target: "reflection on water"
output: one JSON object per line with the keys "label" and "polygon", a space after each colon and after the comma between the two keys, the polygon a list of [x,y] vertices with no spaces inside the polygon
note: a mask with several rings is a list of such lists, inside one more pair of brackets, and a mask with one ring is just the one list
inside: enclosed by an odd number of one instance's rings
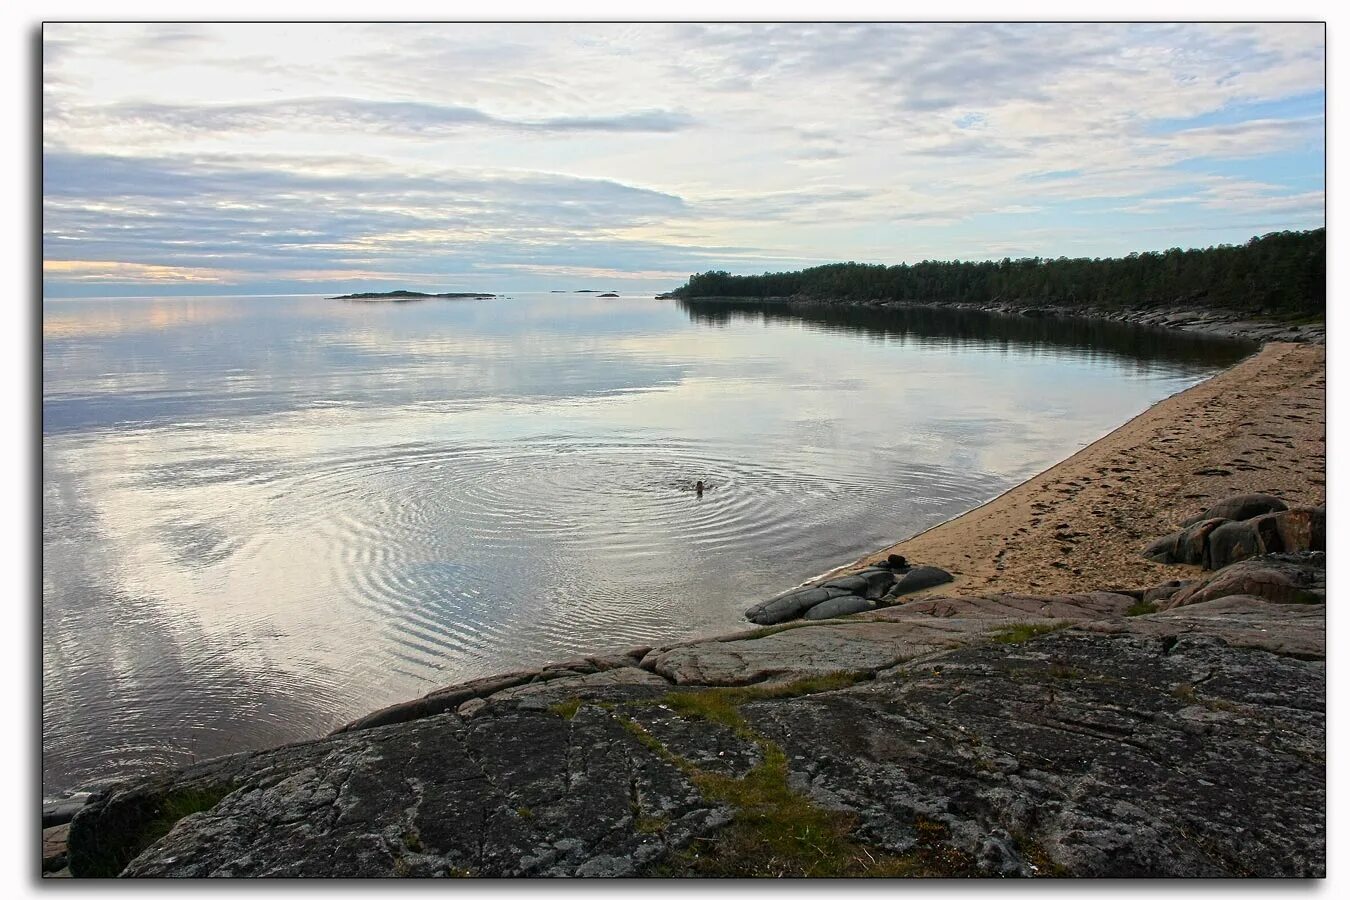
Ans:
{"label": "reflection on water", "polygon": [[1081,355],[1187,364],[1206,363],[1224,367],[1256,349],[1248,342],[1218,340],[1205,335],[1090,318],[1007,315],[967,309],[949,309],[927,306],[877,306],[812,302],[779,302],[759,300],[691,300],[676,300],[694,321],[721,327],[735,320],[798,322],[827,331],[847,332],[928,346],[1013,348],[1024,352],[1042,348]]}
{"label": "reflection on water", "polygon": [[[1117,326],[910,310],[725,306],[543,294],[491,300],[355,305],[308,297],[46,302],[44,306],[43,462],[44,788],[50,792],[86,781],[319,734],[372,709],[454,681],[564,657],[739,628],[744,606],[871,549],[954,516],[1055,462],[1159,399],[1238,359],[1247,347]],[[700,498],[689,487],[700,478],[711,488]]]}

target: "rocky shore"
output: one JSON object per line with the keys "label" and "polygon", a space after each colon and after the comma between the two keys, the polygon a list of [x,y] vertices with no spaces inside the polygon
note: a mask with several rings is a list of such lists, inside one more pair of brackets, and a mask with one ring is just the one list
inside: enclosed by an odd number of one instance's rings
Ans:
{"label": "rocky shore", "polygon": [[[803,297],[712,297],[685,298],[702,302],[737,303],[773,303],[792,308],[806,308],[826,306],[858,306],[878,309],[897,308],[924,308],[974,311],[1031,318],[1097,319],[1256,342],[1325,343],[1325,321],[1287,321],[1277,318],[1246,317],[1230,311],[1186,303],[1160,303],[1128,308],[1105,306],[1067,306],[1011,300],[1000,300],[984,303],[962,302],[933,303],[920,301],[868,300],[832,300]],[[674,298],[675,294],[661,294],[656,299]]]}
{"label": "rocky shore", "polygon": [[[1320,508],[1325,504],[1325,355],[1321,345],[1280,343],[1156,407],[1047,472],[979,509],[781,597],[749,605],[752,618],[791,608],[780,624],[668,646],[577,659],[450,687],[371,714],[322,739],[202,762],[180,771],[102,788],[43,849],[77,876],[464,876],[627,875],[1322,876],[1325,872],[1325,560]],[[940,568],[952,581],[895,592],[922,565]]]}

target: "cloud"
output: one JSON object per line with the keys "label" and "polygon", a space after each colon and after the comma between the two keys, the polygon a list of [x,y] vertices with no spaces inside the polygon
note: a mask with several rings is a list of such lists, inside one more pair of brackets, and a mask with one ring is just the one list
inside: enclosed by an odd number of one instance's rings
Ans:
{"label": "cloud", "polygon": [[135,128],[161,128],[179,132],[276,131],[315,130],[340,132],[361,131],[417,137],[451,134],[467,128],[488,127],[521,132],[671,133],[692,127],[696,122],[686,114],[663,110],[646,110],[602,116],[563,116],[526,120],[495,116],[473,107],[405,101],[382,101],[337,97],[315,97],[262,103],[195,105],[151,103],[128,103],[79,111],[85,116],[115,126]]}
{"label": "cloud", "polygon": [[225,270],[174,266],[154,265],[104,260],[44,260],[43,267],[44,276],[54,276],[73,281],[98,282],[180,283],[189,282],[227,283],[238,278],[237,274]]}
{"label": "cloud", "polygon": [[[243,278],[309,285],[313,278],[415,274],[502,278],[492,286],[539,283],[550,267],[651,274],[721,267],[744,271],[850,258],[884,262],[987,254],[990,247],[1019,246],[1036,255],[1128,253],[1134,241],[1240,240],[1248,226],[1309,227],[1322,222],[1324,29],[1309,24],[913,23],[782,24],[506,23],[415,24],[227,23],[174,26],[57,23],[44,28],[44,250],[52,261],[99,261],[237,273]],[[53,269],[50,285],[76,276]]]}

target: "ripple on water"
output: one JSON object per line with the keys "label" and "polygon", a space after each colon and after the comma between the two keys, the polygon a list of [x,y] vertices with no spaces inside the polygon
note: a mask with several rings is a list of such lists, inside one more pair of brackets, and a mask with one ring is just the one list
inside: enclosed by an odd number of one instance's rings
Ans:
{"label": "ripple on water", "polygon": [[[690,561],[770,551],[837,513],[851,515],[878,490],[863,461],[849,467],[846,452],[816,473],[737,456],[684,439],[653,443],[550,437],[505,444],[406,445],[331,462],[293,476],[286,492],[292,507],[307,510],[309,538],[318,542],[334,576],[355,601],[372,609],[408,661],[438,671],[448,656],[487,659],[505,642],[532,644],[542,657],[577,645],[577,622],[616,641],[639,641],[674,602],[661,587],[687,578]],[[970,484],[916,472],[929,496],[969,492]],[[701,498],[693,490],[697,479],[706,483]]]}

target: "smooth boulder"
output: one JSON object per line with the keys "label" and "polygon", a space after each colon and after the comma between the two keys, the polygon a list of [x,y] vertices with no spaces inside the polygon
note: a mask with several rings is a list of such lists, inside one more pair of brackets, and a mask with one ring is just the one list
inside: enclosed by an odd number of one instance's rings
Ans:
{"label": "smooth boulder", "polygon": [[1200,603],[1228,596],[1247,595],[1258,597],[1273,603],[1326,603],[1325,556],[1319,553],[1260,556],[1237,562],[1200,580],[1190,583],[1159,605],[1163,610]]}
{"label": "smooth boulder", "polygon": [[895,581],[895,574],[887,568],[870,567],[824,583],[822,587],[842,590],[872,599],[881,598]]}
{"label": "smooth boulder", "polygon": [[931,587],[951,582],[953,577],[950,573],[938,567],[925,565],[912,568],[896,581],[887,594],[885,598],[892,598],[901,596]]}
{"label": "smooth boulder", "polygon": [[1194,582],[1189,580],[1174,579],[1155,586],[1144,591],[1140,599],[1144,603],[1153,605],[1160,608],[1176,594]]}
{"label": "smooth boulder", "polygon": [[1270,512],[1282,511],[1288,508],[1284,501],[1271,495],[1257,493],[1231,496],[1214,504],[1205,511],[1182,522],[1182,527],[1187,527],[1203,520],[1217,518],[1237,521],[1241,521]]}
{"label": "smooth boulder", "polygon": [[1286,549],[1280,537],[1276,517],[1282,513],[1268,513],[1243,521],[1229,521],[1212,530],[1208,536],[1204,564],[1207,569],[1218,570],[1241,560],[1266,554],[1282,552]]}
{"label": "smooth boulder", "polygon": [[1207,556],[1209,535],[1217,528],[1225,524],[1227,520],[1219,518],[1208,518],[1192,524],[1182,530],[1159,539],[1145,549],[1143,555],[1152,561],[1164,563],[1181,563],[1199,565],[1204,564]]}
{"label": "smooth boulder", "polygon": [[815,605],[805,612],[804,618],[811,620],[817,620],[833,618],[873,610],[877,605],[875,601],[854,595],[848,595],[834,598]]}
{"label": "smooth boulder", "polygon": [[745,613],[745,617],[751,622],[761,625],[770,625],[777,624],[798,618],[815,605],[837,597],[851,594],[851,592],[839,588],[825,587],[807,587],[793,590],[750,607]]}

